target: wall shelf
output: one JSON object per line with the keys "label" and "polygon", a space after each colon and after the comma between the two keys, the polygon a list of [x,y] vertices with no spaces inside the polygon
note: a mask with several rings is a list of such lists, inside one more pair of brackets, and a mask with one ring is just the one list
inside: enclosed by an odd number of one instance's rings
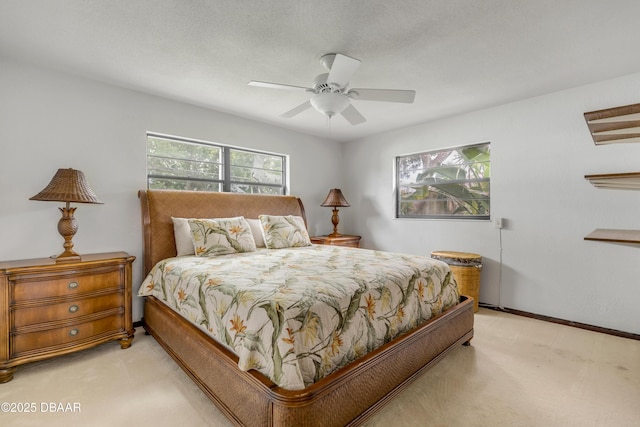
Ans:
{"label": "wall shelf", "polygon": [[600,174],[594,175],[585,175],[585,179],[591,182],[591,184],[598,188],[625,189],[636,190],[640,190],[640,172],[635,172],[631,173]]}
{"label": "wall shelf", "polygon": [[[640,171],[633,173],[621,173],[611,174],[585,175],[585,179],[589,180],[596,188],[617,189],[640,190]],[[640,244],[640,230],[597,229],[583,239],[587,240],[620,243],[627,243]]]}
{"label": "wall shelf", "polygon": [[630,142],[640,142],[640,104],[624,106],[584,113],[584,117],[593,139],[594,143],[597,145]]}
{"label": "wall shelf", "polygon": [[[584,113],[584,117],[595,145],[630,142],[640,142],[640,104],[629,105]],[[613,189],[640,190],[640,172],[585,175],[586,179],[596,188]],[[640,244],[640,230],[596,229],[584,238],[585,240],[621,243]]]}
{"label": "wall shelf", "polygon": [[607,229],[596,229],[588,235],[584,237],[584,240],[601,241],[619,243],[625,243],[640,244],[640,230],[629,230]]}

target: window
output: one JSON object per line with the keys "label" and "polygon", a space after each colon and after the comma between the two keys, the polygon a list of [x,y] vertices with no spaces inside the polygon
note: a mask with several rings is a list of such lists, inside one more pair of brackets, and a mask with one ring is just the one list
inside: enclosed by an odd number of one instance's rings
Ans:
{"label": "window", "polygon": [[400,156],[396,158],[396,218],[435,218],[490,219],[490,142],[480,144]]}
{"label": "window", "polygon": [[147,185],[149,189],[163,189],[270,194],[287,194],[286,166],[287,156],[283,155],[251,150],[211,143],[148,133],[147,138]]}

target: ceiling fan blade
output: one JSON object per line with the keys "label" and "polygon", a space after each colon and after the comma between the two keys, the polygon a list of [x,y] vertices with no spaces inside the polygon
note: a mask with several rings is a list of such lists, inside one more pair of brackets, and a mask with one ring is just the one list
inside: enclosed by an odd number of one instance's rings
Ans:
{"label": "ceiling fan blade", "polygon": [[311,88],[297,86],[266,82],[258,81],[251,81],[247,84],[250,86],[269,88],[276,89],[292,90],[308,92],[313,92],[313,89]]}
{"label": "ceiling fan blade", "polygon": [[352,105],[350,104],[346,109],[341,112],[342,116],[352,125],[357,125],[366,122],[366,118]]}
{"label": "ceiling fan blade", "polygon": [[305,102],[282,114],[281,113],[281,117],[286,118],[291,118],[300,113],[306,110],[311,107],[311,105],[310,101]]}
{"label": "ceiling fan blade", "polygon": [[351,98],[357,100],[380,101],[387,102],[410,103],[414,101],[416,92],[412,90],[373,89],[355,88],[350,90],[347,95]]}
{"label": "ceiling fan blade", "polygon": [[351,78],[360,65],[362,61],[340,54],[336,54],[327,79],[327,83],[337,85],[341,88],[344,88],[349,82]]}

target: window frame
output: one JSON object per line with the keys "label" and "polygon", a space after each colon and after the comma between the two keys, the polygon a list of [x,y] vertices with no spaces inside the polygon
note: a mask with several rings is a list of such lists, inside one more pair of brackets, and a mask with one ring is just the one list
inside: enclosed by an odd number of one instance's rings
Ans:
{"label": "window frame", "polygon": [[[200,191],[223,192],[233,192],[233,185],[243,185],[265,187],[280,189],[280,193],[275,194],[288,195],[289,193],[289,155],[261,150],[252,149],[236,146],[189,138],[152,132],[147,132],[146,137],[146,173],[147,189],[152,189],[151,184],[152,179],[162,179],[182,181],[205,182],[213,184],[217,183],[221,191],[209,190],[182,190],[176,189],[176,191]],[[219,179],[182,176],[169,176],[154,174],[150,174],[149,159],[150,155],[149,150],[149,141],[151,138],[162,139],[185,143],[214,147],[220,150],[219,173]],[[276,184],[265,182],[255,181],[246,181],[234,180],[231,175],[233,166],[243,167],[242,165],[231,165],[231,151],[279,157],[282,161],[281,180],[282,184]],[[273,194],[275,193],[258,193],[253,192],[244,194]],[[173,159],[180,159],[177,157],[167,157]]]}
{"label": "window frame", "polygon": [[[445,148],[441,148],[399,155],[394,158],[394,219],[450,219],[461,220],[484,221],[490,221],[490,202],[491,198],[490,183],[491,182],[490,163],[491,141],[485,141],[485,142],[469,144]],[[462,185],[475,182],[486,182],[487,190],[486,203],[487,201],[486,213],[478,214],[453,214],[449,213],[445,214],[402,214],[402,202],[401,189],[403,185],[400,174],[404,171],[401,167],[401,160],[412,156],[425,155],[435,155],[435,154],[472,148],[485,146],[488,148],[489,159],[484,163],[488,163],[489,167],[489,176],[481,178],[457,180],[454,182]],[[432,167],[430,168],[424,168],[421,170],[434,170],[438,167]],[[465,165],[480,162],[470,162],[463,165]],[[455,200],[459,198],[451,197]],[[441,162],[440,166],[444,165]]]}

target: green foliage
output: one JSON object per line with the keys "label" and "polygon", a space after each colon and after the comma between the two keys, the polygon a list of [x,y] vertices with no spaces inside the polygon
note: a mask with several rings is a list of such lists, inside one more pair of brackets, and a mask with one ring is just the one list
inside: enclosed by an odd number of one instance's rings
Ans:
{"label": "green foliage", "polygon": [[218,145],[167,138],[149,135],[147,139],[147,165],[148,187],[155,189],[191,190],[200,191],[226,191],[247,193],[284,194],[285,178],[285,156],[239,149]]}
{"label": "green foliage", "polygon": [[404,156],[397,159],[398,195],[398,215],[412,217],[488,217],[490,213],[490,143]]}

